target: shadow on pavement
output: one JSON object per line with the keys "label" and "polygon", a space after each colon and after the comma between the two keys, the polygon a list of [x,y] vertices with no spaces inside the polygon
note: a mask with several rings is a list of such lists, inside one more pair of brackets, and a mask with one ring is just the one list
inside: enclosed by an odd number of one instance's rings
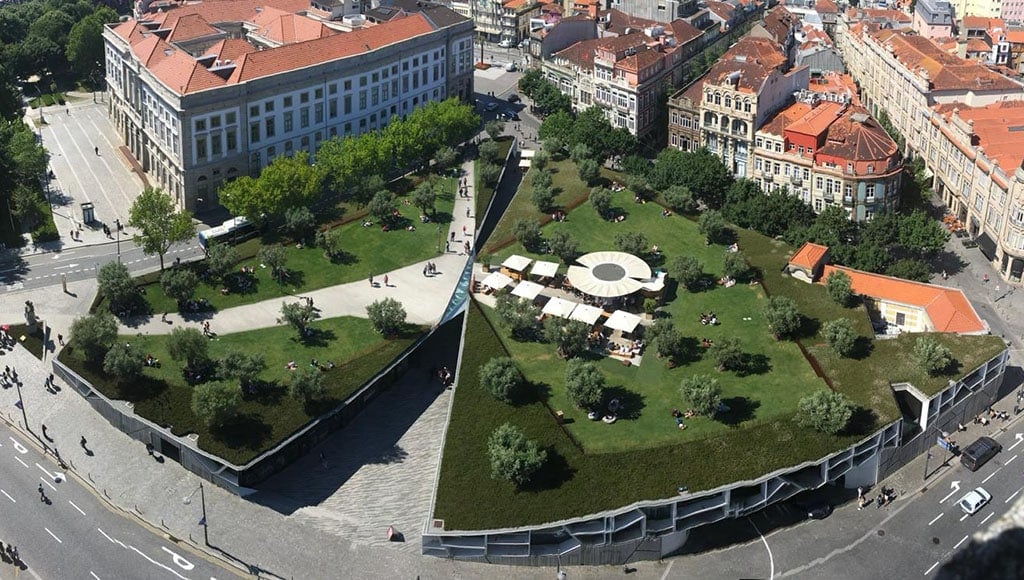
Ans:
{"label": "shadow on pavement", "polygon": [[408,369],[389,390],[385,391],[348,425],[333,434],[288,468],[255,486],[258,491],[248,496],[248,500],[287,515],[301,508],[320,504],[333,495],[364,466],[403,463],[409,453],[398,443],[443,390],[440,382],[431,374],[432,370],[445,365],[454,370],[461,327],[457,320],[440,328],[414,356]]}

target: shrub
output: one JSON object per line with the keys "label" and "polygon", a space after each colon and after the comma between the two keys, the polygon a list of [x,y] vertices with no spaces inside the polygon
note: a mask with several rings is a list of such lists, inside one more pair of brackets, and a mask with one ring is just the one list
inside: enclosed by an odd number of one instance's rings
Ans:
{"label": "shrub", "polygon": [[745,361],[745,357],[742,351],[739,339],[730,337],[731,338],[724,338],[712,344],[708,349],[708,353],[716,363],[716,367],[718,371],[731,370],[741,370]]}
{"label": "shrub", "polygon": [[577,143],[570,149],[570,157],[572,161],[578,165],[581,161],[594,158],[594,154],[591,148],[584,143]]}
{"label": "shrub", "polygon": [[94,314],[76,319],[73,323],[70,332],[70,341],[84,353],[87,360],[97,361],[102,360],[116,342],[118,324],[113,315],[106,311],[102,311]]}
{"label": "shrub", "polygon": [[490,120],[484,126],[484,130],[492,140],[496,140],[503,134],[505,127],[505,123],[497,120]]}
{"label": "shrub", "polygon": [[917,339],[913,350],[915,359],[917,360],[919,367],[929,375],[938,375],[947,370],[952,363],[953,359],[951,351],[932,336],[922,336]]}
{"label": "shrub", "polygon": [[98,292],[108,303],[111,310],[119,311],[130,305],[137,295],[137,290],[127,267],[119,262],[112,261],[105,264],[100,268],[97,276]]}
{"label": "shrub", "polygon": [[849,306],[853,295],[852,288],[852,282],[849,276],[845,272],[839,271],[835,271],[830,274],[826,280],[826,291],[828,295],[833,301],[842,306]]}
{"label": "shrub", "polygon": [[508,357],[493,357],[479,369],[479,380],[484,389],[497,399],[507,403],[513,402],[518,394],[523,382],[523,377],[512,359]]}
{"label": "shrub", "polygon": [[697,202],[688,188],[681,185],[676,185],[670,187],[663,192],[663,198],[666,204],[672,209],[681,213],[693,213],[697,208]]}
{"label": "shrub", "polygon": [[703,264],[693,256],[678,256],[670,261],[668,265],[668,272],[682,285],[691,290],[695,288],[696,284],[704,277]]}
{"label": "shrub", "polygon": [[700,415],[713,417],[721,402],[721,389],[718,380],[708,375],[694,375],[681,380],[680,395],[687,405]]}
{"label": "shrub", "polygon": [[852,416],[853,408],[849,400],[842,394],[828,390],[822,389],[801,398],[798,403],[797,421],[801,426],[808,427],[827,434],[833,435],[844,429]]}
{"label": "shrub", "polygon": [[592,185],[597,181],[600,176],[600,166],[597,161],[590,159],[581,159],[577,164],[577,168],[580,179],[588,185]]}
{"label": "shrub", "polygon": [[595,187],[590,191],[589,200],[592,206],[602,219],[609,219],[611,210],[613,197],[613,193],[610,189],[603,187]]}
{"label": "shrub", "polygon": [[143,355],[127,343],[124,347],[110,348],[107,352],[103,360],[103,370],[107,373],[122,379],[134,379],[142,374],[143,362]]}
{"label": "shrub", "polygon": [[666,324],[665,327],[659,330],[654,338],[650,340],[650,344],[659,358],[665,359],[671,366],[675,364],[675,359],[682,353],[684,337],[674,326],[671,321],[665,320]]}
{"label": "shrub", "polygon": [[226,276],[233,271],[235,265],[238,261],[238,257],[237,252],[233,246],[223,243],[211,243],[207,249],[206,265],[208,273],[215,280],[223,281]]}
{"label": "shrub", "polygon": [[531,161],[531,168],[541,170],[545,169],[548,165],[550,160],[550,154],[544,150],[540,150],[535,153]]}
{"label": "shrub", "polygon": [[218,363],[219,371],[221,378],[232,378],[238,380],[240,385],[243,389],[248,388],[256,379],[266,366],[265,360],[262,353],[245,353],[238,351],[230,351]]}
{"label": "shrub", "polygon": [[282,320],[296,329],[299,335],[300,339],[305,336],[308,327],[315,317],[315,312],[311,306],[305,301],[300,302],[282,303],[281,310]]}
{"label": "shrub", "polygon": [[237,386],[222,382],[208,382],[196,386],[192,394],[191,406],[194,413],[201,418],[210,426],[222,425],[236,415],[241,399],[241,394]]}
{"label": "shrub", "polygon": [[311,367],[298,368],[292,375],[288,390],[290,396],[307,403],[312,400],[321,398],[326,394],[326,390],[323,380],[323,374],[319,369]]}
{"label": "shrub", "polygon": [[562,357],[568,359],[580,356],[587,351],[590,326],[582,322],[562,319],[557,317],[551,317],[544,324],[544,337],[546,341],[555,345],[558,353]]}
{"label": "shrub", "polygon": [[527,439],[522,430],[506,422],[497,428],[488,439],[488,455],[492,470],[492,478],[509,481],[518,487],[525,485],[542,466],[546,460],[547,454],[535,441]]}
{"label": "shrub", "polygon": [[449,146],[443,146],[435,153],[434,157],[436,169],[442,171],[454,166],[459,161],[459,155],[456,150]]}
{"label": "shrub", "polygon": [[499,152],[499,148],[497,143],[493,141],[485,141],[479,145],[478,150],[479,156],[485,163],[496,164],[500,162]]}
{"label": "shrub", "polygon": [[269,268],[273,277],[281,284],[286,274],[285,264],[286,256],[283,248],[277,245],[270,245],[268,246],[261,246],[257,254],[257,258],[259,262]]}
{"label": "shrub", "polygon": [[822,334],[828,344],[839,356],[846,357],[850,356],[854,350],[857,337],[850,320],[845,318],[827,321],[822,328]]}
{"label": "shrub", "polygon": [[647,236],[640,232],[620,232],[615,234],[613,241],[616,248],[620,251],[632,254],[639,257],[646,256],[651,246]]}
{"label": "shrub", "polygon": [[792,336],[801,326],[801,316],[794,301],[790,298],[783,296],[774,296],[769,299],[767,306],[762,311],[767,321],[769,330],[776,339],[787,336]]}
{"label": "shrub", "polygon": [[477,166],[481,181],[485,186],[494,188],[496,186],[501,173],[501,166],[494,163],[483,161]]}
{"label": "shrub", "polygon": [[530,172],[530,183],[533,189],[542,188],[551,188],[553,181],[553,179],[551,171],[547,169],[535,169]]}
{"label": "shrub", "polygon": [[560,139],[556,137],[550,137],[544,141],[542,145],[544,150],[552,156],[559,154],[565,146],[565,143]]}
{"label": "shrub", "polygon": [[540,224],[535,220],[521,219],[515,221],[513,225],[512,232],[515,237],[524,247],[528,251],[537,253],[541,248],[541,235]]}
{"label": "shrub", "polygon": [[376,300],[367,307],[368,316],[375,330],[381,334],[387,337],[398,335],[401,332],[405,325],[407,314],[401,303],[392,298],[385,298],[380,300]]}
{"label": "shrub", "polygon": [[370,215],[374,217],[379,223],[388,223],[392,220],[394,212],[399,208],[394,194],[386,190],[382,190],[375,193],[367,205],[367,209]]}
{"label": "shrub", "polygon": [[727,277],[739,280],[745,278],[750,272],[751,267],[745,256],[742,252],[727,252],[724,259],[723,270],[723,274]]}
{"label": "shrub", "polygon": [[725,222],[721,213],[716,210],[709,210],[701,213],[698,223],[700,232],[704,234],[708,243],[715,243],[720,240],[725,230]]}
{"label": "shrub", "polygon": [[180,305],[192,298],[199,283],[199,279],[192,270],[185,268],[173,268],[164,271],[161,275],[160,280],[161,287],[167,296],[173,298]]}
{"label": "shrub", "polygon": [[316,220],[311,210],[307,206],[290,207],[285,211],[283,228],[286,234],[292,239],[296,241],[305,241],[309,239],[314,231],[316,224]]}
{"label": "shrub", "polygon": [[565,372],[565,381],[567,396],[574,406],[581,409],[592,409],[601,405],[604,395],[605,377],[595,363],[582,360],[578,358],[574,358],[568,361]]}

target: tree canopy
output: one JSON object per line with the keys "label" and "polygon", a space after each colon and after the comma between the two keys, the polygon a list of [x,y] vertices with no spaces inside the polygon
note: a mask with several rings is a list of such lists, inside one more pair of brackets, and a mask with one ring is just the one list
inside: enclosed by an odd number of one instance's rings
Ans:
{"label": "tree canopy", "polygon": [[129,211],[128,225],[139,230],[132,238],[147,255],[158,255],[161,269],[164,270],[164,256],[173,244],[188,241],[196,233],[192,224],[192,216],[186,211],[177,211],[173,199],[159,189],[146,187],[133,203]]}

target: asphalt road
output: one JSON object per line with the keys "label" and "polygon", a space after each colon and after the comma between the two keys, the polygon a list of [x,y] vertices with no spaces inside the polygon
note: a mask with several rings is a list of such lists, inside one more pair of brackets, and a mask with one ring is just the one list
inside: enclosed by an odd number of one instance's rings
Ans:
{"label": "asphalt road", "polygon": [[[184,546],[157,536],[130,519],[111,511],[92,493],[73,479],[69,480],[51,459],[43,456],[4,424],[0,432],[0,541],[16,546],[27,569],[18,570],[12,564],[0,563],[0,578],[28,577],[44,579],[76,578],[102,580],[130,578],[137,579],[205,579],[238,577],[233,571],[211,562]],[[56,442],[63,456],[85,452],[74,442]],[[198,501],[181,507],[195,512],[199,519]],[[38,488],[41,484],[50,503],[41,502]]]}
{"label": "asphalt road", "polygon": [[[860,579],[933,577],[944,562],[968,543],[973,534],[985,528],[1009,510],[1024,488],[1024,458],[1024,423],[1018,423],[995,438],[1004,445],[1004,450],[975,473],[968,472],[954,457],[948,469],[935,470],[944,458],[935,451],[930,470],[939,472],[922,484],[923,471],[909,479],[915,482],[913,489],[897,489],[899,497],[881,510],[873,504],[858,511],[855,494],[825,520],[808,520],[770,530],[793,509],[791,505],[774,506],[747,519],[734,522],[735,528],[723,533],[747,536],[747,543],[677,558],[671,562],[665,578],[827,578]],[[993,497],[990,503],[973,516],[966,515],[957,504],[966,493],[978,486],[984,487]],[[963,447],[974,439],[953,435]],[[878,488],[866,494],[870,498],[878,495]]]}
{"label": "asphalt road", "polygon": [[[133,274],[159,267],[159,257],[147,256],[129,239],[122,238],[119,243],[120,257],[117,242],[97,245],[75,247],[19,257],[0,263],[0,283],[6,291],[24,290],[61,284],[65,275],[69,283],[94,278],[99,268],[108,262],[120,259]],[[165,257],[165,263],[172,263],[177,256],[185,260],[202,256],[202,250],[194,240],[187,243],[173,246]]]}

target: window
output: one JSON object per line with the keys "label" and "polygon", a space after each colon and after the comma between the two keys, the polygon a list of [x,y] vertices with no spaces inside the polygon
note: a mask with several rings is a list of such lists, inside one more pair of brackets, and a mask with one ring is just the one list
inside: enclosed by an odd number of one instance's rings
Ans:
{"label": "window", "polygon": [[198,132],[205,131],[206,129],[206,122],[204,119],[200,119],[195,121],[195,131]]}
{"label": "window", "polygon": [[310,120],[310,111],[309,107],[305,107],[300,110],[300,128],[308,128]]}
{"label": "window", "polygon": [[906,322],[906,318],[905,313],[899,312],[897,312],[895,318],[895,323],[897,326],[901,326],[905,324]]}
{"label": "window", "polygon": [[359,92],[359,109],[364,111],[367,107],[367,92],[364,90]]}
{"label": "window", "polygon": [[351,80],[348,80],[344,81],[344,90],[349,92],[352,88],[352,84]]}
{"label": "window", "polygon": [[225,133],[226,139],[226,145],[227,151],[232,152],[237,151],[237,132],[234,130],[230,130]]}
{"label": "window", "polygon": [[210,127],[211,129],[218,128],[221,126],[221,117],[218,115],[210,118]]}
{"label": "window", "polygon": [[329,102],[328,112],[329,118],[333,119],[338,116],[338,104],[337,99],[331,99]]}
{"label": "window", "polygon": [[228,125],[232,125],[236,123],[236,113],[234,112],[230,112],[226,113],[226,124]]}
{"label": "window", "polygon": [[207,142],[205,137],[200,137],[196,139],[196,155],[197,159],[201,161],[207,159]]}
{"label": "window", "polygon": [[267,113],[274,111],[274,101],[268,101],[264,103],[264,112]]}
{"label": "window", "polygon": [[322,123],[324,118],[323,103],[318,103],[314,104],[314,108],[315,122],[318,124]]}
{"label": "window", "polygon": [[820,212],[822,211],[823,203],[821,198],[815,198],[813,203],[814,211],[816,212]]}
{"label": "window", "polygon": [[822,190],[824,186],[824,181],[822,177],[818,176],[815,180],[815,189],[820,190]]}
{"label": "window", "polygon": [[[328,85],[328,94],[333,95],[337,93],[337,84],[332,84]],[[318,92],[320,91],[318,88]]]}
{"label": "window", "polygon": [[304,104],[309,102],[309,94],[308,92],[304,92],[300,94],[300,103]]}
{"label": "window", "polygon": [[275,122],[274,118],[266,118],[265,121],[265,133],[268,138],[273,138],[276,134],[276,129]]}
{"label": "window", "polygon": [[776,141],[774,145],[774,148],[775,152],[780,153],[782,152],[782,143],[778,141]]}
{"label": "window", "polygon": [[351,95],[344,95],[344,114],[347,115],[351,114],[352,110],[352,99]]}
{"label": "window", "polygon": [[367,82],[367,78],[365,75],[360,77],[359,82],[359,87],[363,87],[367,86],[368,80]]}
{"label": "window", "polygon": [[250,124],[250,141],[253,143],[258,143],[260,139],[259,122],[255,122]]}
{"label": "window", "polygon": [[286,111],[283,116],[283,129],[285,133],[291,132],[293,129],[293,113],[290,111]]}
{"label": "window", "polygon": [[222,142],[220,134],[211,135],[211,151],[212,155],[216,157],[222,155]]}
{"label": "window", "polygon": [[866,195],[866,203],[873,203],[875,200],[875,184],[867,184],[865,189]]}
{"label": "window", "polygon": [[848,173],[852,173],[854,172],[854,168],[853,163],[849,163],[849,161],[846,166],[846,170]]}
{"label": "window", "polygon": [[758,148],[762,148],[764,143],[764,142],[763,138],[759,137],[758,136],[755,140],[755,146]]}
{"label": "window", "polygon": [[254,106],[250,106],[249,113],[250,117],[254,117],[259,115],[259,107],[256,105],[252,105]]}
{"label": "window", "polygon": [[285,96],[283,100],[283,106],[286,108],[292,107],[293,103],[293,98],[290,96]]}
{"label": "window", "polygon": [[1013,208],[1010,214],[1010,219],[1015,225],[1020,226],[1024,226],[1024,207],[1018,205]]}

